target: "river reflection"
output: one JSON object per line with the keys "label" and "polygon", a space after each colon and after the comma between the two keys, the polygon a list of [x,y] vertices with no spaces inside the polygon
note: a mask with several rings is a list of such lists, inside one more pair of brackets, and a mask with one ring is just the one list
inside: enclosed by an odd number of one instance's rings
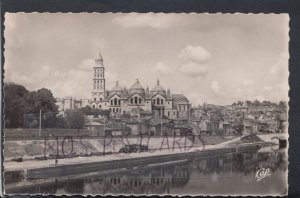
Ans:
{"label": "river reflection", "polygon": [[[57,179],[50,183],[17,190],[11,193],[31,193],[54,194],[151,194],[203,194],[207,195],[218,194],[227,194],[231,195],[238,194],[283,195],[287,193],[286,177],[287,165],[286,160],[287,157],[285,152],[260,152],[252,152],[238,153],[223,155],[222,156],[182,161],[157,166],[141,167],[134,169],[128,169],[116,171],[113,173],[102,173],[91,175],[78,179],[70,179],[65,180]],[[259,167],[270,168],[270,176],[258,181],[254,178]]]}

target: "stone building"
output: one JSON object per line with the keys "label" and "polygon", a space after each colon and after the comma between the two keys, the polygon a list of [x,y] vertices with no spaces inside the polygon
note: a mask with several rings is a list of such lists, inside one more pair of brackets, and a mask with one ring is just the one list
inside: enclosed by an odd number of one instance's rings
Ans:
{"label": "stone building", "polygon": [[151,113],[155,116],[160,117],[166,116],[170,119],[189,119],[190,111],[190,104],[188,99],[182,94],[172,94],[168,88],[167,92],[161,85],[159,80],[157,80],[156,85],[150,90],[148,86],[145,89],[137,78],[133,84],[129,89],[122,88],[117,81],[111,90],[106,89],[105,72],[105,68],[103,62],[103,58],[99,52],[99,56],[95,60],[95,64],[93,68],[92,90],[90,99],[82,99],[78,100],[71,97],[56,100],[60,111],[64,111],[68,109],[74,109],[88,106],[99,109],[110,110],[111,116],[118,118],[124,114],[132,114],[135,112],[147,112]]}

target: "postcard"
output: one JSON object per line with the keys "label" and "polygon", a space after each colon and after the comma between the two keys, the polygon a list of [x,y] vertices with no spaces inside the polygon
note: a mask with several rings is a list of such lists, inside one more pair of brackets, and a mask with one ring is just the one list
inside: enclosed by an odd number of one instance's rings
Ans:
{"label": "postcard", "polygon": [[288,192],[288,102],[289,14],[261,14],[133,13],[5,13],[4,34],[4,125],[4,194],[81,195],[184,195],[227,196],[247,195],[266,196],[285,196]]}

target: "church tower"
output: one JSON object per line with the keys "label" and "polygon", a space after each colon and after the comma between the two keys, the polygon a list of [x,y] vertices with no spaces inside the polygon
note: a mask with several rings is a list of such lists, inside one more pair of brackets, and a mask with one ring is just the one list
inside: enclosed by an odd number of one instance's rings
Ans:
{"label": "church tower", "polygon": [[105,69],[103,63],[103,59],[101,54],[99,50],[99,52],[98,56],[95,60],[95,65],[93,68],[93,80],[92,95],[92,100],[95,101],[102,101],[103,97],[104,99],[105,87],[105,78],[104,73],[105,75]]}

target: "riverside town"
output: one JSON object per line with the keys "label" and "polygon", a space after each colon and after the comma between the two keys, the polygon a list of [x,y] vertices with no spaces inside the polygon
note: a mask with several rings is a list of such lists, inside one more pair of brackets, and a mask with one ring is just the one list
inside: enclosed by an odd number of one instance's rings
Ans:
{"label": "riverside town", "polygon": [[[50,90],[44,88],[30,93],[21,85],[7,83],[5,87],[7,108],[15,106],[21,108],[18,104],[14,104],[16,99],[7,100],[13,94],[19,96],[18,100],[26,103],[26,109],[21,109],[22,115],[7,116],[5,120],[5,164],[6,168],[5,177],[8,191],[14,192],[15,185],[27,178],[44,179],[55,176],[66,176],[100,171],[103,163],[117,160],[121,162],[113,166],[118,169],[128,167],[179,160],[196,155],[201,155],[206,151],[206,155],[221,150],[222,153],[240,152],[272,145],[278,145],[285,148],[287,139],[281,139],[287,128],[287,106],[286,102],[273,103],[269,101],[238,101],[226,106],[205,103],[201,105],[193,106],[187,97],[182,94],[173,94],[169,89],[165,90],[158,79],[152,89],[142,87],[138,77],[129,89],[123,88],[117,82],[110,90],[106,89],[105,72],[102,55],[99,53],[91,70],[93,77],[91,81],[92,92],[90,99],[76,99],[71,97],[61,98],[54,98]],[[26,180],[28,185],[23,187],[31,192],[36,192],[36,182]],[[113,168],[111,164],[104,165],[103,170]],[[89,165],[98,164],[99,166],[89,168]],[[82,168],[73,168],[85,164]],[[51,169],[56,170],[55,174]],[[132,160],[133,164],[127,160]],[[59,169],[65,170],[63,173]],[[140,161],[141,156],[144,160]]]}
{"label": "riverside town", "polygon": [[111,13],[5,13],[5,26],[3,108],[3,190],[5,195],[85,195],[182,196],[284,196],[288,194],[288,152],[289,108],[288,104],[289,18],[287,14],[239,14]]}

